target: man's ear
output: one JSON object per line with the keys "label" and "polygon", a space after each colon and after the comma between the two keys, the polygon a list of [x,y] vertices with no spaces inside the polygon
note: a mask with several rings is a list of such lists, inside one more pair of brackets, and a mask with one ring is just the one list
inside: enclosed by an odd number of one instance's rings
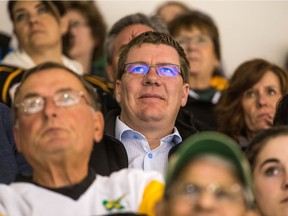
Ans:
{"label": "man's ear", "polygon": [[120,104],[121,102],[121,81],[119,80],[118,79],[115,83],[115,97],[118,103]]}
{"label": "man's ear", "polygon": [[106,70],[108,77],[111,82],[114,82],[115,80],[115,74],[114,69],[112,64],[108,64],[107,62],[106,66]]}
{"label": "man's ear", "polygon": [[19,134],[19,128],[17,125],[13,127],[13,131],[14,139],[16,146],[18,152],[22,153],[22,147],[21,140]]}
{"label": "man's ear", "polygon": [[104,118],[102,112],[98,111],[95,111],[94,116],[94,141],[99,142],[102,140],[104,132]]}
{"label": "man's ear", "polygon": [[188,83],[184,83],[183,88],[182,86],[183,90],[183,95],[181,101],[181,107],[184,107],[186,104],[188,99],[189,91],[189,84]]}

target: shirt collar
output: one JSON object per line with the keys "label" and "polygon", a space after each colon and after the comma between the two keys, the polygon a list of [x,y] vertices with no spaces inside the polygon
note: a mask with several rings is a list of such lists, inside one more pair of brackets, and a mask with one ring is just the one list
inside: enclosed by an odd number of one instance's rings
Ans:
{"label": "shirt collar", "polygon": [[[116,117],[115,130],[115,138],[121,141],[122,136],[123,132],[128,131],[134,131],[123,122],[120,120],[119,116]],[[177,128],[174,125],[173,133],[166,136],[161,139],[161,141],[170,142],[172,141],[175,144],[180,144],[178,143],[182,142],[182,138]],[[140,134],[142,133],[136,132]]]}

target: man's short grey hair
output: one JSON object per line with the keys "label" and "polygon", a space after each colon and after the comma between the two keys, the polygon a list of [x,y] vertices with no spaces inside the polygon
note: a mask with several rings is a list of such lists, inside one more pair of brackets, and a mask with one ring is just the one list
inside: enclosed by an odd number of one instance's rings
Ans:
{"label": "man's short grey hair", "polygon": [[169,34],[166,24],[163,23],[160,18],[156,17],[148,17],[148,16],[141,13],[137,13],[135,14],[127,15],[116,22],[112,27],[107,36],[104,47],[107,59],[107,64],[112,64],[113,62],[113,43],[115,39],[116,36],[125,28],[132,25],[139,24],[146,25],[156,31],[164,33]]}

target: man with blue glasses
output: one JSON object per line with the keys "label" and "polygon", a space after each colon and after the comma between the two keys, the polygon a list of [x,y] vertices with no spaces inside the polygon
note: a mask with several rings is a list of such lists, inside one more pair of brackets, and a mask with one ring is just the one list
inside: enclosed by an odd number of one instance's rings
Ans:
{"label": "man with blue glasses", "polygon": [[[90,158],[103,167],[112,166],[109,160],[104,160],[101,154],[104,150],[99,142],[103,139],[104,123],[98,96],[92,87],[80,76],[63,66],[55,63],[44,63],[26,72],[20,85],[15,94],[15,101],[13,106],[14,120],[14,135],[17,148],[24,156],[33,169],[32,176],[22,176],[13,183],[9,185],[0,184],[0,215],[11,215],[15,216],[32,215],[68,215],[136,215],[140,214],[153,215],[153,205],[160,198],[163,187],[163,178],[158,172],[144,172],[140,170],[126,169],[114,173],[107,177],[102,176],[89,165]],[[91,155],[92,150],[99,152],[98,158]],[[117,143],[119,147],[122,143]]]}
{"label": "man with blue glasses", "polygon": [[155,67],[157,74],[161,77],[169,77],[174,78],[179,75],[180,71],[180,67],[178,65],[166,63],[151,65],[153,64],[148,64],[140,62],[135,62],[133,63],[129,63],[125,64],[125,68],[129,73],[142,75],[146,76],[149,71],[151,66]]}
{"label": "man with blue glasses", "polygon": [[127,153],[128,161],[128,166],[141,169],[146,171],[155,170],[164,174],[167,164],[169,153],[175,150],[180,143],[188,136],[195,133],[196,129],[176,119],[180,108],[185,106],[187,100],[189,87],[188,80],[189,63],[182,48],[169,35],[162,33],[149,31],[133,38],[120,52],[117,78],[115,88],[115,96],[121,107],[120,113],[110,112],[106,117],[105,133],[116,138],[122,142]]}

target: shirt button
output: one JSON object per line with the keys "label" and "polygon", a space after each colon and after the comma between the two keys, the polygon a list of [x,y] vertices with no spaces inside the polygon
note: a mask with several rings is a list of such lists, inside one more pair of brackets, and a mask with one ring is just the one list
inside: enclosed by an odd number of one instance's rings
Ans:
{"label": "shirt button", "polygon": [[148,155],[149,158],[152,158],[153,156],[152,152],[151,154],[150,152]]}

